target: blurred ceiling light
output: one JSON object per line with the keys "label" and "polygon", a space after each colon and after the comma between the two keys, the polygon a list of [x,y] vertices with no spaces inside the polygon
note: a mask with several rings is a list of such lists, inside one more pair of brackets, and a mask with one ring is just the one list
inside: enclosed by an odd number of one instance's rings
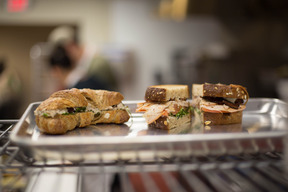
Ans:
{"label": "blurred ceiling light", "polygon": [[22,12],[26,10],[27,10],[27,9],[29,6],[29,0],[7,0],[6,4],[6,8],[8,12]]}
{"label": "blurred ceiling light", "polygon": [[186,17],[187,12],[188,0],[173,0],[172,4],[172,8],[171,13],[172,18],[178,21],[181,21],[185,19]]}
{"label": "blurred ceiling light", "polygon": [[160,1],[159,12],[159,16],[162,18],[171,18],[177,21],[181,21],[185,19],[187,14],[188,2],[188,0],[162,0]]}

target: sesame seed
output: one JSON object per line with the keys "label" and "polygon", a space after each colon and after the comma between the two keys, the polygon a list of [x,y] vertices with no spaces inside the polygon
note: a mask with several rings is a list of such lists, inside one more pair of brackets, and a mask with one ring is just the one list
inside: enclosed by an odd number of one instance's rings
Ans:
{"label": "sesame seed", "polygon": [[211,121],[205,121],[205,125],[207,125],[211,124]]}

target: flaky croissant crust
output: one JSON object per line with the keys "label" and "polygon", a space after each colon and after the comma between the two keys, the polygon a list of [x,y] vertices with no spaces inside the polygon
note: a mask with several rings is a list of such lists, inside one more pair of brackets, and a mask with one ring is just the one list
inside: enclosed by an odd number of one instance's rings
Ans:
{"label": "flaky croissant crust", "polygon": [[[78,127],[84,127],[92,124],[101,123],[115,123],[120,124],[125,122],[129,120],[130,116],[126,110],[122,110],[112,108],[107,111],[107,107],[113,106],[119,104],[124,98],[122,94],[118,92],[109,91],[103,90],[81,89],[72,88],[74,89],[62,90],[54,93],[47,99],[41,103],[35,111],[59,110],[68,108],[83,107],[87,107],[89,103],[93,107],[99,109],[100,115],[95,113],[91,111],[82,112],[73,114],[65,115],[58,114],[53,117],[45,117],[36,112],[35,119],[36,123],[40,131],[45,133],[52,134],[63,134]],[[106,109],[105,111],[101,111],[101,109]]]}

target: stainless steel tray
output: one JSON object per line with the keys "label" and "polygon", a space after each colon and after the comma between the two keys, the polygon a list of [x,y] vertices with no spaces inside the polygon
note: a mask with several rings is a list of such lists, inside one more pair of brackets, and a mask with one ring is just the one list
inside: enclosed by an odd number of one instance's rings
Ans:
{"label": "stainless steel tray", "polygon": [[148,128],[141,113],[135,113],[136,104],[141,101],[123,101],[131,110],[131,119],[126,123],[122,125],[108,124],[101,124],[73,130],[64,135],[46,135],[40,133],[34,119],[34,111],[40,103],[34,103],[30,104],[18,123],[15,126],[10,136],[11,141],[22,148],[25,154],[38,160],[42,160],[46,161],[51,159],[58,160],[83,161],[95,161],[127,159],[147,159],[164,158],[206,155],[215,155],[249,153],[253,153],[271,151],[282,151],[283,147],[283,139],[288,127],[288,106],[285,102],[275,99],[251,98],[248,103],[243,115],[243,120],[242,124],[226,126],[215,126],[205,127],[193,120],[190,124],[167,131],[163,130]]}

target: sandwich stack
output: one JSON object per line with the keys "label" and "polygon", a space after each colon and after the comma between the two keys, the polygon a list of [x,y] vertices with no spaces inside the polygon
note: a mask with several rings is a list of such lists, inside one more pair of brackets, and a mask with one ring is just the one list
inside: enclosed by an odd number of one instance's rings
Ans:
{"label": "sandwich stack", "polygon": [[194,113],[199,113],[194,116],[200,116],[201,121],[206,125],[222,125],[242,123],[242,120],[243,111],[246,107],[246,103],[248,102],[249,96],[247,90],[243,86],[231,84],[230,85],[220,84],[212,84],[207,83],[203,84],[192,84],[192,105],[194,109]]}
{"label": "sandwich stack", "polygon": [[151,86],[146,89],[145,98],[145,102],[141,103],[138,103],[136,112],[144,112],[143,116],[145,119],[149,127],[164,129],[171,129],[182,125],[191,121],[190,103],[186,100],[189,98],[189,90],[187,85],[154,85],[156,86]]}

